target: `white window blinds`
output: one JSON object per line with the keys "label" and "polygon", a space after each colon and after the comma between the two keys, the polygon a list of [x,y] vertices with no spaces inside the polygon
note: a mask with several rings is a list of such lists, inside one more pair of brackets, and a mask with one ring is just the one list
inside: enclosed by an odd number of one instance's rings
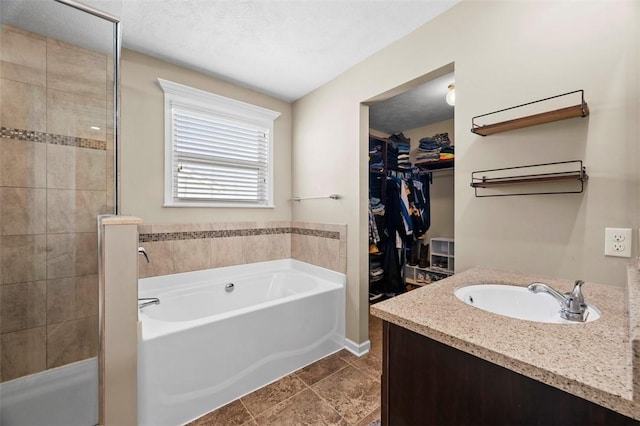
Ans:
{"label": "white window blinds", "polygon": [[161,79],[157,80],[165,95],[165,180],[164,189],[165,207],[273,207],[273,154],[272,150],[274,122],[279,116],[279,112]]}
{"label": "white window blinds", "polygon": [[174,198],[181,200],[244,203],[266,205],[268,196],[267,180],[269,169],[269,129],[239,121],[220,118],[214,115],[197,113],[184,108],[173,108],[173,137],[174,141],[173,166],[174,170],[173,189]]}

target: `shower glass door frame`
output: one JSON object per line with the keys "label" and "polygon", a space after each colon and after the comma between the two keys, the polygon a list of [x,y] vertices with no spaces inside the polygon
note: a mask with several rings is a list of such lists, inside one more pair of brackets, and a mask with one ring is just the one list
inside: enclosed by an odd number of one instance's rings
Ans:
{"label": "shower glass door frame", "polygon": [[[113,204],[114,208],[113,215],[119,215],[119,182],[118,177],[119,163],[118,159],[119,145],[119,72],[121,49],[121,24],[119,19],[115,17],[72,0],[54,0],[58,2],[103,19],[113,23],[114,27],[114,37],[113,44],[114,54],[113,85],[114,107],[113,116],[114,156],[113,160],[114,164],[113,182],[114,194]],[[104,327],[104,271],[102,251],[101,233],[98,231],[98,292],[99,296],[98,305],[98,378],[99,388],[98,392],[99,396],[98,405],[99,413],[98,424],[103,426],[105,417],[104,410],[105,406],[104,395]]]}
{"label": "shower glass door frame", "polygon": [[[120,140],[120,96],[121,24],[119,18],[73,0],[26,1],[2,4],[3,11],[9,11],[0,22],[2,26],[0,83],[5,93],[2,97],[0,143],[3,168],[0,178],[0,316],[0,390],[2,407],[10,407],[0,418],[0,424],[24,423],[26,418],[38,418],[36,424],[53,424],[53,411],[77,413],[71,422],[85,425],[104,424],[104,280],[96,215],[120,214],[119,156]],[[85,380],[89,373],[89,386],[70,390],[65,386]],[[43,387],[56,397],[45,404],[39,395]],[[53,386],[53,377],[62,377],[62,387]],[[92,408],[76,410],[71,400]],[[92,122],[100,112],[99,122]]]}

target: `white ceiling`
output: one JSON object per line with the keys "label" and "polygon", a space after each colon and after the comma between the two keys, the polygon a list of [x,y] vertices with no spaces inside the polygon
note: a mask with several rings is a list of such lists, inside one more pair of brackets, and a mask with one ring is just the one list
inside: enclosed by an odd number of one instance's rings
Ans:
{"label": "white ceiling", "polygon": [[414,30],[456,4],[459,0],[254,0],[248,1],[218,0],[80,0],[93,7],[110,12],[121,17],[124,47],[135,50],[215,76],[287,101],[293,101],[321,86],[369,56]]}
{"label": "white ceiling", "polygon": [[450,73],[425,83],[415,88],[370,106],[369,113],[370,128],[389,134],[393,134],[454,118],[454,107],[447,104],[445,100],[449,85],[454,82],[454,73]]}
{"label": "white ceiling", "polygon": [[[123,47],[134,50],[214,76],[286,101],[294,101],[326,83],[371,55],[404,36],[453,6],[461,0],[78,0],[82,3],[121,18]],[[110,26],[94,17],[86,18],[82,13],[50,0],[2,0],[0,15],[2,21],[64,40],[106,50],[110,48]],[[415,105],[416,96],[395,99],[395,105],[406,119],[412,110],[419,114],[424,107]],[[422,96],[429,96],[434,90],[422,90]],[[388,64],[395,68],[403,64]]]}

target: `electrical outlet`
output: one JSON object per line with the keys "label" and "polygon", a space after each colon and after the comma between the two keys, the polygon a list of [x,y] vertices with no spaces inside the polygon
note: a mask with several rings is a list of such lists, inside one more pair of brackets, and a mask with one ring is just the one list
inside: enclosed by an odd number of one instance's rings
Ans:
{"label": "electrical outlet", "polygon": [[605,228],[605,255],[608,256],[624,257],[629,258],[631,257],[632,238],[632,230],[629,228]]}

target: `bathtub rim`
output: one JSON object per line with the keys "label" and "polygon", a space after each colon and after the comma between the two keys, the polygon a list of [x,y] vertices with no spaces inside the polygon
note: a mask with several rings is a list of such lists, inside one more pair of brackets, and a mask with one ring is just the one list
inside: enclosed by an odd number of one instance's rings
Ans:
{"label": "bathtub rim", "polygon": [[186,289],[203,285],[215,275],[216,282],[223,281],[230,281],[252,276],[261,273],[267,274],[280,272],[284,270],[304,273],[312,276],[318,280],[318,285],[310,291],[268,301],[226,312],[191,320],[174,322],[155,319],[145,315],[144,311],[138,310],[138,343],[148,341],[184,331],[190,329],[205,326],[210,323],[245,314],[258,309],[262,309],[332,291],[339,291],[346,294],[346,274],[324,268],[293,259],[280,259],[280,260],[260,262],[165,275],[139,279],[138,297],[161,297],[162,292],[169,292],[175,285],[176,281],[187,280],[184,285]]}

